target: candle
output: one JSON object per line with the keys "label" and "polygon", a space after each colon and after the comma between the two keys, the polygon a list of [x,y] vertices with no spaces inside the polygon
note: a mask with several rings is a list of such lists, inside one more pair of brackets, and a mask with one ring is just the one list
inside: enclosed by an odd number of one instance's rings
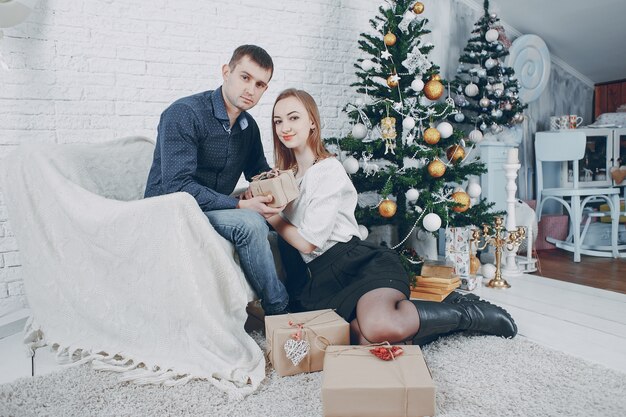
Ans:
{"label": "candle", "polygon": [[519,163],[518,156],[518,148],[513,148],[508,151],[507,163],[511,164],[515,164]]}

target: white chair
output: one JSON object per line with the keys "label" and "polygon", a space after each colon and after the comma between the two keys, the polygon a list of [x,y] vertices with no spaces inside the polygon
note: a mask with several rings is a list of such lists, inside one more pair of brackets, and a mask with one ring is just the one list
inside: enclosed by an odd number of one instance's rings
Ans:
{"label": "white chair", "polygon": [[[586,145],[586,137],[584,133],[572,130],[557,132],[538,132],[535,136],[536,175],[537,183],[537,218],[540,220],[544,203],[549,200],[555,200],[564,206],[570,218],[570,229],[568,237],[563,241],[548,237],[547,240],[559,248],[570,251],[574,253],[574,262],[580,262],[582,254],[594,256],[613,257],[619,257],[617,241],[618,235],[619,209],[619,189],[614,187],[592,188],[579,188],[579,161],[584,157]],[[584,244],[584,234],[586,227],[581,234],[581,224],[584,212],[588,220],[592,217],[602,217],[608,213],[593,212],[585,213],[585,206],[591,202],[605,201],[609,205],[612,227],[611,246],[592,246]],[[543,162],[564,162],[573,161],[573,183],[572,187],[552,188],[543,188]]]}

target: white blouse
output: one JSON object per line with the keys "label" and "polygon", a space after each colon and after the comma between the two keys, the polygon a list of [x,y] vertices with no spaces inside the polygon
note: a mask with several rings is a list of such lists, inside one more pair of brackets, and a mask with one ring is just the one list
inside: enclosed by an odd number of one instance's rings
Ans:
{"label": "white blouse", "polygon": [[347,242],[354,236],[360,237],[359,229],[354,214],[357,202],[357,192],[341,163],[335,157],[329,157],[311,166],[299,180],[300,196],[286,207],[281,214],[283,218],[298,228],[300,235],[307,241],[317,247],[311,254],[301,254],[304,261],[308,263],[339,242]]}

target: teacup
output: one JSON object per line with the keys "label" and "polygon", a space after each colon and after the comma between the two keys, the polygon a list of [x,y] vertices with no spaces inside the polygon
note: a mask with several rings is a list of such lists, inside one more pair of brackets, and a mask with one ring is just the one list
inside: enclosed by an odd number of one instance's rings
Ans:
{"label": "teacup", "polygon": [[583,118],[579,116],[575,115],[569,115],[568,118],[568,128],[571,129],[575,129],[579,126],[580,126],[583,120]]}
{"label": "teacup", "polygon": [[550,120],[550,122],[549,127],[550,131],[558,131],[560,127],[559,126],[559,119],[561,119],[557,116],[551,116],[549,120]]}
{"label": "teacup", "polygon": [[567,115],[563,115],[558,117],[558,126],[560,130],[563,130],[570,129],[570,125],[569,116]]}

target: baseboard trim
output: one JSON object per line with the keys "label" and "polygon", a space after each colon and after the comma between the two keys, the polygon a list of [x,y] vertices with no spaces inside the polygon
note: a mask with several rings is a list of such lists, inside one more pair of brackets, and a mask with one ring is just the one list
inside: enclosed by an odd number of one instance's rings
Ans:
{"label": "baseboard trim", "polygon": [[7,337],[18,333],[23,330],[25,324],[27,320],[30,315],[30,309],[21,309],[0,318],[0,340]]}

